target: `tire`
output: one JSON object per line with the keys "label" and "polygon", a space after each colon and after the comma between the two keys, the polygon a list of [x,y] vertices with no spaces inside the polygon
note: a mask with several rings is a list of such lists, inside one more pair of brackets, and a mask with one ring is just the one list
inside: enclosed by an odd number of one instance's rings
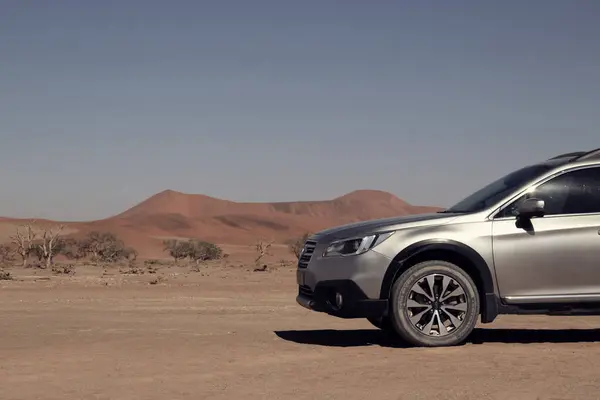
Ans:
{"label": "tire", "polygon": [[[480,302],[477,287],[469,275],[456,265],[446,261],[432,260],[419,263],[411,267],[400,276],[393,285],[391,296],[390,318],[392,325],[400,337],[412,345],[423,347],[451,346],[458,345],[465,341],[476,325],[480,307]],[[431,296],[430,283],[434,284],[435,293]],[[440,292],[446,284],[445,293]]]}
{"label": "tire", "polygon": [[377,318],[369,317],[367,319],[372,325],[381,330],[387,333],[390,333],[395,334],[396,332],[392,323],[389,317],[385,316]]}

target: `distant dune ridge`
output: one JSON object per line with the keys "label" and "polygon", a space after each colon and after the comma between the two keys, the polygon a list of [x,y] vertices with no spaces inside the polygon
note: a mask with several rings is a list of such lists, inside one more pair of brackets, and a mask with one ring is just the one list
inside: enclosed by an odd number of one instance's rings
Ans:
{"label": "distant dune ridge", "polygon": [[[65,222],[69,228],[77,230],[80,235],[92,230],[111,231],[121,237],[128,245],[136,248],[141,256],[158,257],[162,255],[162,240],[166,238],[187,238],[192,237],[216,243],[251,245],[260,237],[280,242],[301,236],[304,232],[313,232],[330,227],[357,221],[439,211],[439,207],[412,205],[387,192],[375,190],[358,190],[330,200],[262,203],[235,202],[197,194],[188,194],[166,189],[121,213],[105,219],[88,222]],[[20,220],[8,218],[0,218],[0,237],[4,242]]]}

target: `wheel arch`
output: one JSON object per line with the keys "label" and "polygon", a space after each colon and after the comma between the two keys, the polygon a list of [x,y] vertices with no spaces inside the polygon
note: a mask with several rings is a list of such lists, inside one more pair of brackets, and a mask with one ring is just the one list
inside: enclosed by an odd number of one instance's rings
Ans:
{"label": "wheel arch", "polygon": [[498,304],[494,289],[494,284],[490,268],[487,263],[479,253],[469,246],[453,240],[439,239],[429,239],[412,244],[396,255],[388,267],[383,279],[380,294],[380,299],[390,299],[392,285],[404,271],[419,262],[438,259],[454,263],[464,270],[474,281],[480,296],[481,306],[481,322],[486,323],[492,322],[498,314]]}

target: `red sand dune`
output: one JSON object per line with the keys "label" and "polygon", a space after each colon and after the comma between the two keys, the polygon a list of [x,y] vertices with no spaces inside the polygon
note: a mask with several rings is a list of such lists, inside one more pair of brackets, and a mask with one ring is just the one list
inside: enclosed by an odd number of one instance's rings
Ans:
{"label": "red sand dune", "polygon": [[[164,255],[161,243],[164,238],[197,238],[221,244],[252,245],[259,237],[280,242],[297,237],[306,232],[313,232],[333,226],[363,220],[437,211],[438,207],[417,206],[411,205],[391,194],[383,191],[365,190],[355,191],[332,200],[318,201],[264,203],[249,203],[228,201],[197,194],[188,194],[167,190],[155,195],[122,213],[106,219],[89,222],[66,223],[69,227],[77,229],[80,234],[93,230],[111,231],[119,235],[129,245],[135,247],[143,257],[159,257]],[[0,219],[0,225],[13,224],[16,220]]]}

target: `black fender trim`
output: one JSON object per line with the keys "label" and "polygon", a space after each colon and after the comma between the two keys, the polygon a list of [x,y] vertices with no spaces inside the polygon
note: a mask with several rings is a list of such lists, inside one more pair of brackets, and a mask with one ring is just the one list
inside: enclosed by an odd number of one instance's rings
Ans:
{"label": "black fender trim", "polygon": [[404,249],[395,257],[385,273],[380,293],[380,299],[389,299],[391,288],[396,276],[408,260],[426,251],[447,251],[455,253],[468,259],[473,265],[477,271],[479,280],[482,286],[480,294],[481,300],[481,319],[482,323],[488,323],[493,321],[499,313],[498,305],[499,301],[494,292],[494,284],[491,272],[486,261],[482,258],[480,254],[470,247],[460,242],[446,239],[428,239],[413,244]]}

